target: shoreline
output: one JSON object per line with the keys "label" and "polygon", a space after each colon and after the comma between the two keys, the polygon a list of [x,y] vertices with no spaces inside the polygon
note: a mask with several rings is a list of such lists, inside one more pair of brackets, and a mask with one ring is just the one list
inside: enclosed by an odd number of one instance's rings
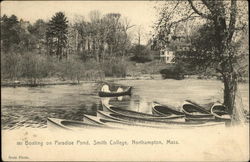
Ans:
{"label": "shoreline", "polygon": [[[145,75],[135,76],[128,76],[123,78],[113,77],[107,77],[102,80],[80,80],[79,82],[70,80],[66,80],[64,81],[57,78],[46,78],[40,82],[36,84],[29,83],[27,80],[28,79],[21,79],[16,82],[14,82],[8,79],[4,80],[1,80],[1,86],[2,88],[7,87],[14,87],[12,88],[19,87],[38,87],[56,85],[79,85],[83,83],[90,83],[115,82],[121,80],[168,80],[166,79],[162,79],[161,75],[155,74],[143,74]],[[199,78],[199,76],[197,75],[195,75],[186,77],[185,78],[181,80],[189,79],[202,80],[216,80],[220,81],[219,79],[211,78]],[[239,81],[239,83],[249,83],[249,78],[244,78],[244,79]]]}

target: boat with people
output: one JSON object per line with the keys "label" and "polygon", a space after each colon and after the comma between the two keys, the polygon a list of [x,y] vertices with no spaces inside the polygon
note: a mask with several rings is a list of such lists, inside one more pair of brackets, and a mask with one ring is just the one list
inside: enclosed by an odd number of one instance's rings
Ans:
{"label": "boat with people", "polygon": [[132,91],[132,87],[128,87],[125,89],[120,88],[122,87],[118,87],[117,91],[111,91],[110,92],[109,87],[106,83],[101,89],[102,90],[98,92],[98,95],[101,97],[115,97],[120,96],[131,95]]}
{"label": "boat with people", "polygon": [[164,103],[164,105],[154,101],[152,103],[152,110],[153,114],[161,116],[169,116],[174,114],[175,115],[185,115],[184,113],[180,111],[175,107],[169,105],[165,105]]}
{"label": "boat with people", "polygon": [[95,124],[88,123],[81,121],[77,121],[64,119],[52,118],[47,118],[47,124],[48,128],[54,130],[59,130],[57,129],[62,130],[62,129],[65,130],[80,130],[92,128],[105,128],[106,126]]}
{"label": "boat with people", "polygon": [[203,107],[194,102],[189,100],[185,100],[182,106],[182,111],[186,116],[186,118],[194,118],[192,119],[199,118],[209,118],[213,119],[214,117],[214,115],[213,115],[207,110]]}
{"label": "boat with people", "polygon": [[136,111],[129,110],[113,106],[109,104],[103,103],[102,102],[103,110],[109,111],[113,113],[128,117],[134,118],[151,121],[185,121],[184,115],[178,115],[162,116],[150,114]]}
{"label": "boat with people", "polygon": [[229,113],[228,112],[227,107],[220,103],[214,103],[214,104],[211,109],[211,114],[213,114],[215,116],[216,120],[230,121],[231,119],[231,117]]}
{"label": "boat with people", "polygon": [[223,126],[226,124],[222,122],[205,123],[207,122],[186,122],[168,121],[155,121],[133,117],[126,116],[110,112],[109,112],[98,110],[97,112],[97,116],[104,119],[110,119],[124,122],[128,122],[138,125],[138,124],[144,126],[156,128],[187,128],[209,126],[214,126],[219,125]]}

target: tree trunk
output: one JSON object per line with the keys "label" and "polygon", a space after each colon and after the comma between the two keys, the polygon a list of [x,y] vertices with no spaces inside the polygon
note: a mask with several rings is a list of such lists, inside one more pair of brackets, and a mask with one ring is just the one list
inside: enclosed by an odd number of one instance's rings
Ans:
{"label": "tree trunk", "polygon": [[235,107],[235,97],[237,89],[237,80],[236,76],[230,75],[229,75],[225,77],[223,81],[224,83],[224,105],[227,106],[229,113],[232,115],[234,107]]}
{"label": "tree trunk", "polygon": [[224,104],[228,109],[228,111],[232,118],[232,122],[234,123],[238,123],[242,120],[244,120],[243,109],[242,105],[238,105],[240,104],[236,102],[241,102],[237,100],[237,88],[238,90],[237,74],[234,72],[225,76],[223,80],[224,84]]}

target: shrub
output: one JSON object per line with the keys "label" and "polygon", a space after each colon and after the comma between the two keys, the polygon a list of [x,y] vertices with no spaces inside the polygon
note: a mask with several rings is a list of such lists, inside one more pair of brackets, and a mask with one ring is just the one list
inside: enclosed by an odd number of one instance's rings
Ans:
{"label": "shrub", "polygon": [[85,70],[83,62],[81,60],[73,59],[75,58],[71,58],[65,59],[65,58],[58,62],[56,66],[56,71],[57,75],[58,75],[64,80],[68,79],[73,81],[76,80],[79,82],[83,75]]}
{"label": "shrub", "polygon": [[168,78],[180,80],[178,79],[184,79],[184,70],[181,66],[177,65],[175,65],[175,66],[167,68],[160,70],[160,72],[163,78],[166,79]]}
{"label": "shrub", "polygon": [[143,63],[152,61],[152,59],[150,53],[151,52],[146,46],[142,45],[135,45],[133,48],[132,46],[131,53],[133,53],[134,57],[133,55],[130,59],[132,61],[134,61],[138,63]]}
{"label": "shrub", "polygon": [[21,76],[22,71],[21,70],[21,65],[20,63],[21,55],[17,53],[12,52],[10,53],[2,53],[1,51],[1,78],[6,79],[12,79],[12,80],[16,79]]}
{"label": "shrub", "polygon": [[21,64],[22,77],[28,78],[31,84],[37,84],[37,80],[38,81],[43,78],[48,77],[52,70],[53,70],[53,66],[49,60],[48,62],[48,58],[45,57],[45,56],[32,53],[27,53],[23,54],[20,60]]}
{"label": "shrub", "polygon": [[102,65],[102,69],[104,72],[105,76],[112,77],[125,77],[127,72],[127,67],[126,62],[117,58],[115,59],[110,60],[106,60],[102,63],[101,67]]}

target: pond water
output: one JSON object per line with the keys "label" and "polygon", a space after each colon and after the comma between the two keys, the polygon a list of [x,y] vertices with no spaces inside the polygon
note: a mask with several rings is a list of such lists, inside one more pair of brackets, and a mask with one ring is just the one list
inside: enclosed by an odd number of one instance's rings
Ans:
{"label": "pond water", "polygon": [[[117,98],[102,98],[97,95],[99,84],[91,82],[85,82],[79,85],[57,85],[42,87],[32,87],[2,88],[1,93],[1,103],[2,117],[1,121],[2,125],[2,129],[16,129],[21,127],[46,128],[47,118],[51,117],[74,120],[82,120],[84,114],[95,115],[97,109],[102,109],[101,100],[108,100],[110,104],[127,109],[148,113],[152,113],[151,106],[152,101],[173,105],[179,108],[185,99],[189,99],[202,104],[217,101],[221,101],[223,93],[223,85],[220,81],[212,80],[194,80],[190,79],[180,80],[123,80],[115,81],[116,84],[133,87],[132,96],[126,96]],[[242,102],[242,106],[249,111],[249,85],[245,83],[239,85],[239,93],[238,95]],[[119,88],[114,85],[114,89]]]}

